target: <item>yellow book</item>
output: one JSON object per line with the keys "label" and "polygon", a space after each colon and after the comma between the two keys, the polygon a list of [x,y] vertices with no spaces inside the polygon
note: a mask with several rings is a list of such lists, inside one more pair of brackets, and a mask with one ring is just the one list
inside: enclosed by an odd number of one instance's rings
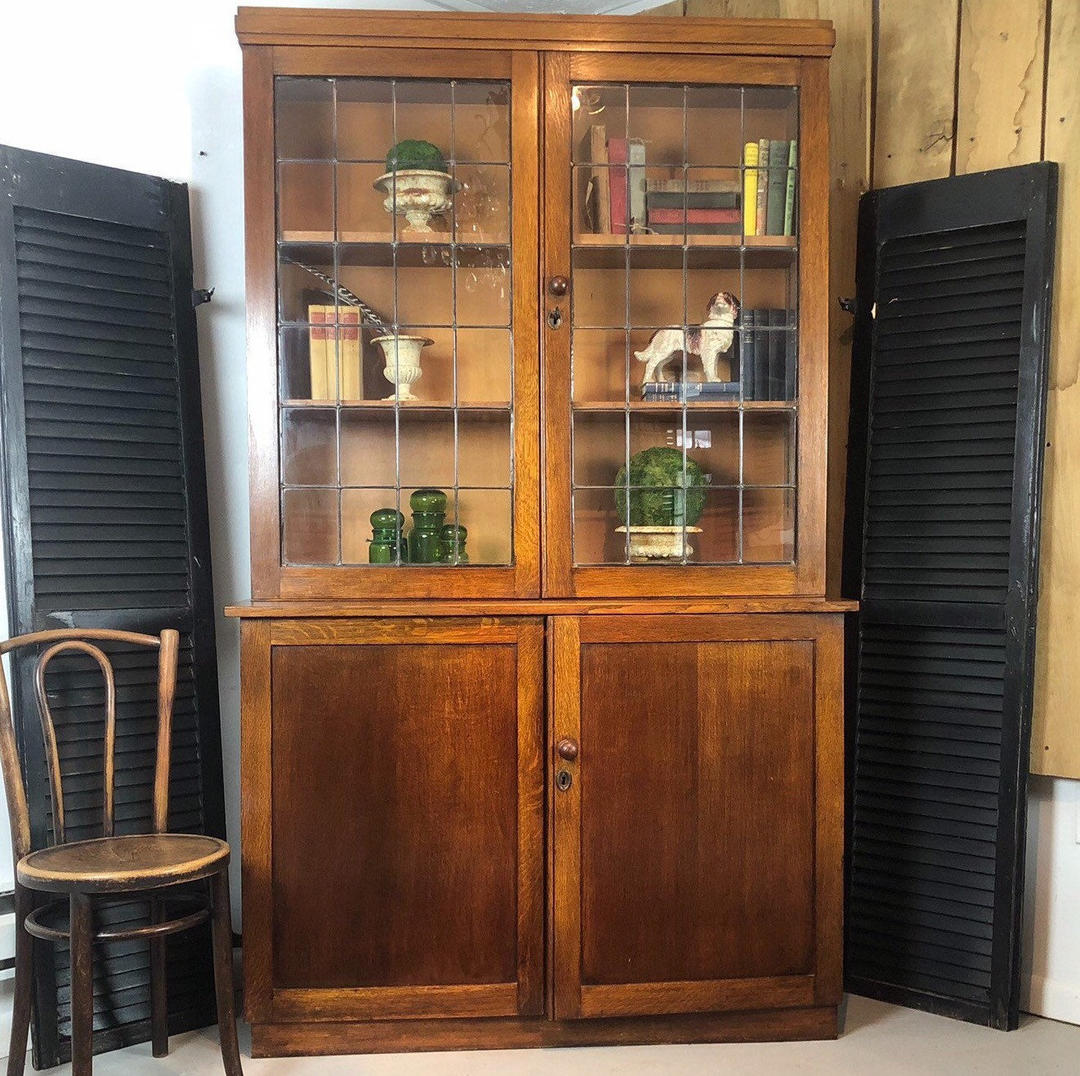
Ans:
{"label": "yellow book", "polygon": [[331,383],[328,366],[328,329],[325,322],[333,320],[333,308],[318,304],[313,304],[308,307],[309,333],[309,354],[311,387],[310,398],[314,400],[327,400],[332,398],[330,390]]}
{"label": "yellow book", "polygon": [[753,236],[757,234],[756,223],[759,147],[757,141],[748,141],[744,146],[743,196],[742,200],[744,236]]}
{"label": "yellow book", "polygon": [[341,401],[356,401],[362,399],[360,317],[359,308],[352,306],[343,306],[338,309],[339,328],[337,332],[338,382]]}

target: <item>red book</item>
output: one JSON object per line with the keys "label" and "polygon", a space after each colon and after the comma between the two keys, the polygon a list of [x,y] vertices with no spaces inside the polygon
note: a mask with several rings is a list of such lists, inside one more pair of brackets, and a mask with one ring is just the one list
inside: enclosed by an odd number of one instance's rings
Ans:
{"label": "red book", "polygon": [[733,224],[741,221],[741,210],[737,208],[724,209],[712,208],[703,209],[699,208],[651,208],[648,212],[648,224],[681,224],[685,221],[687,225],[700,224]]}
{"label": "red book", "polygon": [[608,168],[611,212],[611,231],[615,234],[627,234],[628,228],[628,140],[623,138],[612,138],[607,140],[608,159],[610,167]]}

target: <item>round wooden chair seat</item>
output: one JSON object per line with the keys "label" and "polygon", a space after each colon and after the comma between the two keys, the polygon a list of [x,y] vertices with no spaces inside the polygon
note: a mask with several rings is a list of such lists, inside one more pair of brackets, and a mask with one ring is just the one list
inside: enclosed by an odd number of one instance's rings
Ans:
{"label": "round wooden chair seat", "polygon": [[17,867],[18,882],[29,888],[48,892],[119,892],[168,886],[205,878],[224,869],[230,858],[229,846],[223,840],[201,835],[164,833],[101,838],[59,845],[30,853],[20,860]]}

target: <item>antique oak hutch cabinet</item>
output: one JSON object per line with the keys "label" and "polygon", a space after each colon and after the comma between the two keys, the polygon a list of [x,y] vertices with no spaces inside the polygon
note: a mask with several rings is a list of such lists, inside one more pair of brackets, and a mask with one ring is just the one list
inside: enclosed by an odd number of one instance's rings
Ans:
{"label": "antique oak hutch cabinet", "polygon": [[824,598],[827,364],[827,65],[834,35],[829,23],[240,9],[237,26],[244,53],[253,602],[229,611],[242,619],[245,1000],[256,1054],[576,1043],[834,1036],[841,988],[841,609]]}

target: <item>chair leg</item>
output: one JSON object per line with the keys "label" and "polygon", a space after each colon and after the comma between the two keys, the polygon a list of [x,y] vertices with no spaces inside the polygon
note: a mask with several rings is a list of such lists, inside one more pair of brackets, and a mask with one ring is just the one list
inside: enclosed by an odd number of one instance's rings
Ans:
{"label": "chair leg", "polygon": [[71,1037],[72,1057],[72,1076],[92,1076],[93,992],[93,922],[91,898],[86,894],[73,892],[70,896],[70,954],[72,1033]]}
{"label": "chair leg", "polygon": [[33,937],[25,930],[25,920],[32,907],[32,896],[31,891],[15,882],[15,948],[14,993],[11,1030],[7,1070],[8,1076],[23,1076],[33,994]]}
{"label": "chair leg", "polygon": [[220,1041],[223,1063],[227,1076],[242,1076],[234,1007],[232,932],[228,872],[223,870],[211,878],[213,949],[216,999]]}
{"label": "chair leg", "polygon": [[[152,1053],[154,1057],[163,1057],[168,1055],[168,1014],[166,960],[166,938],[153,938],[150,943],[151,971],[150,993],[151,999]],[[154,895],[151,899],[151,918],[154,923],[163,922],[163,906],[160,898]]]}

